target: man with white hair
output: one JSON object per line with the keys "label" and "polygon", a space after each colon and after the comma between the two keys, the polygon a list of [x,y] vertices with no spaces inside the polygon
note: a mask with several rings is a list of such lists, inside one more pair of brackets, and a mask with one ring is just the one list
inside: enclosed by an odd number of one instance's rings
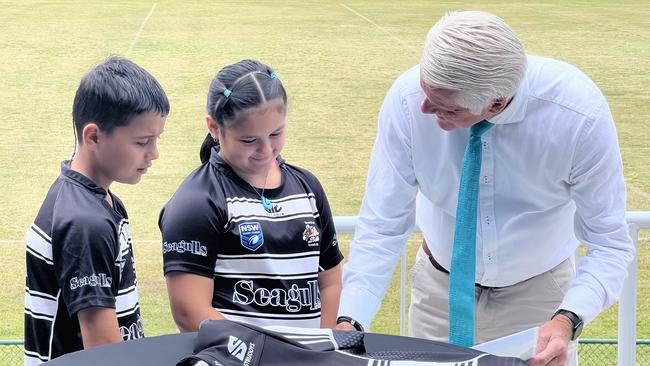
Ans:
{"label": "man with white hair", "polygon": [[[379,115],[378,132],[369,167],[366,190],[344,274],[344,284],[337,328],[346,329],[368,327],[383,298],[397,261],[416,222],[425,236],[410,275],[412,289],[409,328],[409,335],[469,346],[540,325],[536,356],[528,361],[530,365],[577,365],[576,340],[583,326],[616,301],[635,249],[628,234],[625,219],[626,192],[614,122],[606,100],[594,83],[577,68],[557,60],[526,55],[520,40],[503,20],[489,13],[470,11],[447,14],[431,28],[420,63],[399,77],[387,93]],[[575,268],[574,254],[581,241],[588,247],[586,255]]]}

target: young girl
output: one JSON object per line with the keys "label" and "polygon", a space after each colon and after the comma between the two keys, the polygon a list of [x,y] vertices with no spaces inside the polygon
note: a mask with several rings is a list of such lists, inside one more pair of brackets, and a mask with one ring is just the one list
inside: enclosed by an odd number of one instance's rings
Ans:
{"label": "young girl", "polygon": [[277,74],[267,66],[256,61],[244,60],[222,69],[212,81],[208,93],[206,121],[209,133],[201,147],[200,155],[202,164],[187,177],[160,213],[159,226],[162,233],[164,269],[173,317],[181,331],[196,331],[202,319],[227,319],[262,325],[282,325],[304,327],[334,327],[341,288],[341,262],[343,257],[338,247],[332,215],[323,188],[315,176],[303,169],[286,163],[279,155],[284,145],[286,129],[287,95]]}

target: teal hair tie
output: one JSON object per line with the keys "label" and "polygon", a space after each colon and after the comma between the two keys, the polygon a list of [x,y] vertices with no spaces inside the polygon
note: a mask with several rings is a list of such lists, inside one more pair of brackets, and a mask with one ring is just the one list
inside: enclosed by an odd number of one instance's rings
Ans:
{"label": "teal hair tie", "polygon": [[232,91],[226,88],[225,90],[224,88],[223,94],[227,99],[232,93]]}
{"label": "teal hair tie", "polygon": [[270,75],[271,80],[272,79],[274,79],[278,78],[278,74],[276,72],[272,72]]}

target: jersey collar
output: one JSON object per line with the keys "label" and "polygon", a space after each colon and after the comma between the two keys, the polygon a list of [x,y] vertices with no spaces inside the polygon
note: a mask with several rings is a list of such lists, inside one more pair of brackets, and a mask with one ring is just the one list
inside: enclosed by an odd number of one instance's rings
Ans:
{"label": "jersey collar", "polygon": [[103,188],[99,186],[93,181],[87,177],[80,173],[74,170],[70,169],[70,160],[65,160],[61,162],[61,174],[62,176],[79,184],[91,191],[95,193],[100,194],[104,197],[107,195],[107,191]]}

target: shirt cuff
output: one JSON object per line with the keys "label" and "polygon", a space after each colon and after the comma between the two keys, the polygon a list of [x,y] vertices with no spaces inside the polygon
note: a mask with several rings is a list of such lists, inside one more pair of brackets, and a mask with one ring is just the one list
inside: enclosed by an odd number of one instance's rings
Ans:
{"label": "shirt cuff", "polygon": [[342,292],[338,315],[341,316],[347,316],[355,320],[361,324],[366,331],[370,331],[370,325],[381,304],[381,299],[377,298],[375,295],[363,288],[354,286],[345,286]]}
{"label": "shirt cuff", "polygon": [[603,309],[602,306],[603,300],[599,301],[596,299],[601,299],[601,295],[586,286],[581,286],[577,287],[572,287],[567,293],[558,309],[563,309],[571,311],[578,315],[583,321],[585,325],[595,319]]}

